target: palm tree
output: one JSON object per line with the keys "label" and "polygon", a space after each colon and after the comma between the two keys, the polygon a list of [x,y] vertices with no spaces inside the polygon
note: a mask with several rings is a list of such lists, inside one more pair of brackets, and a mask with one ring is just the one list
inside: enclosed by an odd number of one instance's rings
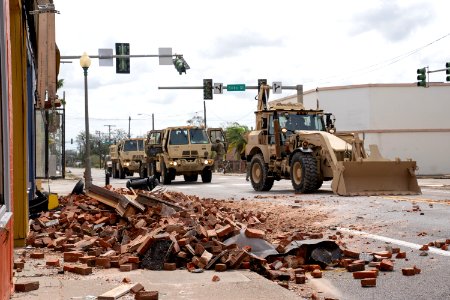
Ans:
{"label": "palm tree", "polygon": [[245,147],[247,143],[246,135],[249,131],[248,127],[244,125],[241,125],[237,123],[235,123],[230,126],[226,128],[226,134],[227,140],[229,144],[228,151],[231,151],[231,149],[234,149],[236,158],[239,159],[244,152],[245,151]]}

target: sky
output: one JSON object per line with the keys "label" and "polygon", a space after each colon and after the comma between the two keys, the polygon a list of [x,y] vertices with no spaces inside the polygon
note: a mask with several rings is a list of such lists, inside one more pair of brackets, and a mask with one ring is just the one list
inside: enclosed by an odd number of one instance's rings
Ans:
{"label": "sky", "polygon": [[[89,125],[91,135],[99,131],[106,135],[109,130],[122,129],[128,132],[129,124],[132,137],[145,135],[151,128],[151,115],[154,114],[156,129],[187,124],[187,120],[197,115],[202,116],[205,102],[207,127],[222,127],[234,122],[250,127],[254,126],[254,118],[256,90],[215,94],[214,99],[204,101],[202,89],[161,89],[157,87],[175,87],[202,86],[204,79],[213,79],[214,83],[256,85],[259,79],[267,79],[268,83],[280,80],[284,86],[304,85],[304,91],[322,87],[374,83],[416,83],[416,69],[428,66],[430,70],[442,69],[450,59],[450,2],[445,0],[367,0],[265,1],[215,1],[185,0],[159,1],[139,0],[127,1],[105,0],[54,0],[55,7],[60,13],[56,15],[56,42],[62,56],[81,55],[84,51],[89,55],[97,55],[100,48],[114,48],[116,43],[130,43],[130,55],[157,55],[159,48],[171,46],[173,53],[182,54],[191,68],[180,76],[173,65],[159,65],[157,57],[131,59],[130,74],[115,74],[115,67],[100,67],[98,59],[94,58],[88,72]],[[66,97],[66,140],[75,139],[78,133],[85,130],[84,107],[84,76],[78,60],[66,60],[61,64],[58,79],[64,79],[64,85],[58,92],[59,98]],[[430,81],[445,81],[445,73],[430,73]],[[282,94],[269,96],[271,100],[296,94],[291,90],[283,90]]]}

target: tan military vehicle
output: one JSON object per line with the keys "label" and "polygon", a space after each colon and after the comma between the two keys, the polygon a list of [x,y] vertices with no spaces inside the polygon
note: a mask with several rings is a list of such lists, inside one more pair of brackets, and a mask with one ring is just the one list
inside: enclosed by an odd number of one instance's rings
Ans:
{"label": "tan military vehicle", "polygon": [[112,165],[112,174],[113,178],[119,178],[123,179],[127,176],[133,176],[135,172],[141,173],[141,167],[145,159],[145,138],[133,138],[131,139],[121,140],[116,144],[110,146],[110,154]]}
{"label": "tan military vehicle", "polygon": [[245,158],[250,165],[249,170],[252,187],[257,191],[267,191],[271,189],[275,180],[290,179],[296,192],[309,193],[317,191],[322,185],[323,181],[332,180],[332,191],[339,195],[382,195],[387,194],[394,195],[421,194],[415,173],[417,167],[415,161],[398,159],[392,161],[382,157],[376,145],[369,145],[369,156],[357,134],[336,134],[333,117],[322,110],[305,110],[302,103],[286,104],[268,104],[270,86],[262,85],[258,95],[258,107],[256,113],[256,129],[248,134],[248,143],[245,150]]}
{"label": "tan military vehicle", "polygon": [[198,175],[201,176],[202,182],[207,183],[211,182],[212,176],[212,169],[214,161],[211,157],[211,138],[218,136],[217,130],[221,132],[221,129],[214,129],[206,130],[202,127],[190,126],[182,126],[178,127],[170,127],[163,130],[153,130],[148,133],[146,144],[146,152],[147,158],[146,171],[149,175],[153,175],[164,184],[169,184],[179,175],[183,175],[185,182],[194,182],[198,180]]}

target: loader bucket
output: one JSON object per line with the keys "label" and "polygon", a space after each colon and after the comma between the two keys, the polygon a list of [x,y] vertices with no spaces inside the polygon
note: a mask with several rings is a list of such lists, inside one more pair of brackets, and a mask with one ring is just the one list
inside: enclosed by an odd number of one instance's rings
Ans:
{"label": "loader bucket", "polygon": [[421,190],[419,186],[415,175],[416,165],[416,161],[362,161],[339,161],[333,177],[332,185],[332,189],[335,194],[346,196],[369,195],[408,195],[421,194]]}

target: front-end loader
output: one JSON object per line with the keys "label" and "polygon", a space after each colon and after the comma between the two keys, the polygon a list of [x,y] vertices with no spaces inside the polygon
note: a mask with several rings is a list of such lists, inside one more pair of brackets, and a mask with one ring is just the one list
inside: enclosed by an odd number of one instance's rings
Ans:
{"label": "front-end loader", "polygon": [[267,191],[271,189],[275,180],[290,179],[296,192],[305,193],[311,193],[317,191],[322,185],[323,181],[332,180],[332,191],[336,194],[344,196],[367,195],[408,195],[421,193],[415,173],[417,169],[416,162],[410,159],[406,160],[395,159],[391,160],[382,157],[376,145],[370,145],[367,153],[362,141],[357,134],[340,134],[336,132],[334,124],[334,116],[319,109],[313,110],[306,110],[302,103],[292,103],[286,104],[278,103],[272,104],[268,102],[270,87],[266,85],[261,85],[258,95],[258,105],[256,114],[256,130],[249,132],[245,153],[245,158],[250,165],[248,171],[252,186],[257,191]]}

